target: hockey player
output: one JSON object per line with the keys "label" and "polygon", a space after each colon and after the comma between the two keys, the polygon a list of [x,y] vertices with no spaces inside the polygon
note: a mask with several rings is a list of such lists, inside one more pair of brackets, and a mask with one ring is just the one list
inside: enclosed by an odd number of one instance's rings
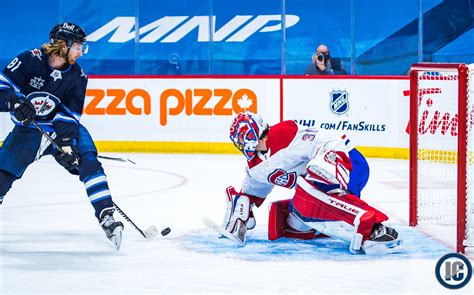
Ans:
{"label": "hockey player", "polygon": [[[20,179],[29,165],[45,155],[51,155],[70,173],[78,176],[83,183],[98,220],[108,239],[112,241],[117,250],[120,248],[123,224],[113,218],[114,208],[106,176],[101,164],[98,160],[96,147],[87,129],[79,123],[84,104],[87,81],[87,76],[76,62],[87,51],[86,34],[77,24],[63,22],[54,26],[49,34],[49,42],[38,49],[29,50],[20,54],[5,67],[0,75],[0,111],[9,112],[15,125],[5,140],[0,150],[0,205],[14,181]],[[51,135],[62,151],[57,151],[32,123],[33,120],[45,131]]]}
{"label": "hockey player", "polygon": [[328,131],[300,126],[293,121],[285,121],[270,127],[256,114],[246,112],[237,115],[230,126],[230,137],[235,146],[244,154],[248,161],[245,178],[240,193],[230,186],[227,190],[227,212],[220,233],[241,245],[245,244],[247,231],[254,228],[256,223],[252,210],[253,206],[259,207],[275,185],[291,189],[296,188],[293,199],[276,202],[271,205],[269,220],[269,239],[274,240],[283,237],[310,239],[322,234],[350,242],[350,250],[354,252],[363,251],[367,253],[381,252],[386,253],[395,252],[401,250],[402,242],[396,230],[382,224],[388,217],[359,198],[362,190],[368,181],[369,167],[363,155],[351,145],[348,138],[335,136]]}

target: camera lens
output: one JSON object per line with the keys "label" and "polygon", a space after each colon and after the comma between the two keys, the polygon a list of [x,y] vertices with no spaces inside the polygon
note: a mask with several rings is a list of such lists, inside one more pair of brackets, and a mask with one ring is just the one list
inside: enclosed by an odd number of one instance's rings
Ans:
{"label": "camera lens", "polygon": [[320,53],[317,55],[317,58],[319,62],[323,62],[324,60],[324,55]]}

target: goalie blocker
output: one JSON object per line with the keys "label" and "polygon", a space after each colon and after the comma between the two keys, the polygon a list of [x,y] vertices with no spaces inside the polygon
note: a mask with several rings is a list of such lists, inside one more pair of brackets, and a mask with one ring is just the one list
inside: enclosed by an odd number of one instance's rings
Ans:
{"label": "goalie blocker", "polygon": [[362,251],[368,254],[378,254],[399,252],[402,248],[402,240],[394,229],[385,226],[381,223],[389,219],[386,215],[355,196],[350,194],[325,194],[313,186],[310,181],[300,177],[297,183],[296,191],[293,200],[286,200],[275,202],[270,205],[268,236],[269,240],[275,240],[282,237],[304,239],[304,240],[327,236],[350,242],[350,252],[356,252]]}

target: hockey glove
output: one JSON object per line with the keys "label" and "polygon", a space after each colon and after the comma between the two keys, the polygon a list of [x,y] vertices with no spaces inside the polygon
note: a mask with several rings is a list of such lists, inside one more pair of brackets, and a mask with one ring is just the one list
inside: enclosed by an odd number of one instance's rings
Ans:
{"label": "hockey glove", "polygon": [[241,246],[245,245],[246,241],[246,234],[248,230],[252,230],[256,225],[256,221],[252,209],[254,205],[258,207],[264,202],[264,198],[258,198],[258,197],[242,193],[238,193],[232,186],[226,189],[227,201],[227,208],[222,227],[231,234],[234,238],[233,240]]}
{"label": "hockey glove", "polygon": [[28,126],[35,117],[36,115],[36,110],[33,104],[29,100],[24,97],[20,97],[13,95],[8,104],[9,111],[13,112],[15,118],[23,124],[24,126]]}
{"label": "hockey glove", "polygon": [[310,160],[307,165],[307,174],[305,178],[311,181],[312,184],[322,191],[327,192],[339,189],[343,190],[347,190],[347,186],[350,179],[350,173],[352,170],[352,164],[349,155],[343,151],[325,150],[316,155],[314,159]]}
{"label": "hockey glove", "polygon": [[63,137],[65,138],[60,138],[55,141],[62,150],[62,154],[59,150],[55,156],[56,161],[67,170],[71,173],[77,175],[78,173],[77,169],[79,165],[80,158],[78,152],[78,150],[75,144],[75,139],[68,137]]}

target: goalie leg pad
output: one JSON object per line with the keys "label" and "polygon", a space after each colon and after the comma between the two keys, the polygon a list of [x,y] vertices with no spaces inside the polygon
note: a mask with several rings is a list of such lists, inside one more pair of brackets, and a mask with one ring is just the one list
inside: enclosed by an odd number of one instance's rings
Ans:
{"label": "goalie leg pad", "polygon": [[293,228],[291,221],[292,219],[289,213],[289,208],[291,200],[289,199],[271,203],[270,207],[268,229],[268,237],[270,241],[276,240],[283,237],[299,239],[307,240],[315,238],[316,232],[309,227],[303,224],[304,229],[299,228],[295,226]]}
{"label": "goalie leg pad", "polygon": [[[388,219],[385,214],[370,206],[366,203],[355,196],[351,195],[329,195],[320,191],[312,186],[305,178],[299,178],[296,190],[292,205],[294,213],[306,224],[314,229],[330,236],[336,235],[330,232],[333,227],[324,226],[324,231],[320,227],[314,226],[319,222],[337,222],[341,221],[353,229],[354,235],[358,234],[362,235],[356,239],[363,238],[360,242],[369,238],[372,229],[375,223],[380,223]],[[344,237],[344,240],[354,241],[353,238],[348,239]],[[338,233],[336,236],[342,236]]]}

